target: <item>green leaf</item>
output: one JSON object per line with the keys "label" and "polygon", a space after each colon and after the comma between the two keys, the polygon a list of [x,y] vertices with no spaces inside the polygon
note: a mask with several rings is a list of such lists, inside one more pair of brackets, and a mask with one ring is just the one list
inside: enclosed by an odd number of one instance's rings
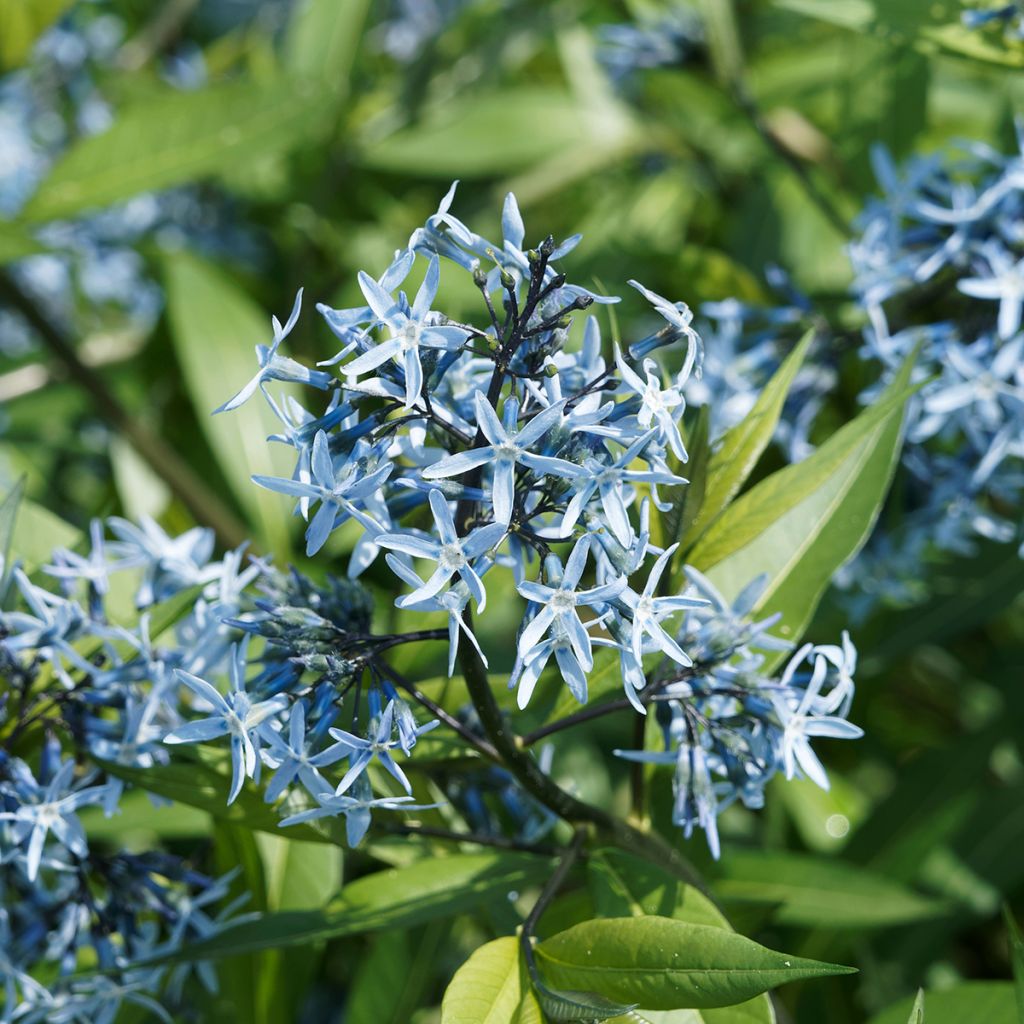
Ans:
{"label": "green leaf", "polygon": [[717,518],[733,499],[749,476],[772,438],[786,398],[814,336],[813,330],[809,330],[783,362],[761,393],[757,401],[743,420],[725,433],[721,443],[711,456],[700,512],[684,537],[683,549],[690,547],[703,531]]}
{"label": "green leaf", "polygon": [[[642,859],[615,849],[598,850],[587,860],[588,884],[593,895],[596,912],[603,917],[616,917],[653,915],[731,931],[728,921],[708,897],[676,877]],[[697,1010],[671,1011],[667,1017],[645,1008],[636,1011],[637,1017],[672,1024],[743,1024],[775,1024],[775,1016],[769,996],[762,994],[747,1002],[727,1008]]]}
{"label": "green leaf", "polygon": [[[944,990],[928,991],[926,1000],[927,1012],[925,1018],[926,1024],[967,1024],[972,1021],[987,1024],[1017,1024],[1015,995],[1013,985],[1008,982],[968,982]],[[871,1019],[870,1024],[906,1024],[917,1000],[909,997],[893,1005]]]}
{"label": "green leaf", "polygon": [[857,552],[869,534],[885,497],[899,454],[904,404],[913,390],[907,387],[911,366],[911,359],[879,400],[838,431],[807,459],[778,471],[743,494],[712,524],[691,553],[689,561],[708,576],[730,602],[754,578],[767,573],[768,583],[753,611],[759,614],[782,613],[777,631],[787,640],[799,640],[833,574]]}
{"label": "green leaf", "polygon": [[44,251],[44,247],[14,225],[0,223],[0,266],[17,261],[40,252]]}
{"label": "green leaf", "polygon": [[410,928],[438,918],[454,916],[495,899],[507,899],[510,893],[543,881],[551,869],[547,858],[507,853],[479,853],[430,858],[417,861],[407,867],[386,870],[361,877],[345,886],[338,897],[321,910],[280,912],[228,928],[159,962],[191,961],[271,948],[296,946],[388,928]]}
{"label": "green leaf", "polygon": [[369,7],[369,0],[348,0],[343,5],[334,0],[307,0],[297,7],[290,20],[284,44],[284,61],[288,72],[297,78],[315,81],[339,98],[348,92],[350,76]]}
{"label": "green leaf", "polygon": [[412,966],[410,950],[410,937],[402,929],[379,934],[371,941],[353,976],[344,1019],[349,1024],[403,1024],[408,1018],[402,1015],[406,990]]}
{"label": "green leaf", "polygon": [[71,4],[71,0],[0,0],[0,69],[7,70],[20,66],[28,56],[37,38],[58,19]]}
{"label": "green leaf", "polygon": [[491,94],[467,90],[433,110],[419,123],[377,140],[365,140],[357,160],[367,167],[404,173],[414,166],[418,175],[443,179],[484,177],[518,171],[561,151],[570,152],[599,138],[606,149],[627,145],[635,130],[618,106],[598,103],[591,104],[559,89],[522,86]]}
{"label": "green leaf", "polygon": [[890,38],[894,36],[906,40],[926,54],[932,53],[937,47],[984,62],[1013,67],[1024,66],[1024,48],[1007,45],[1007,39],[997,30],[991,33],[967,28],[959,21],[963,5],[952,0],[943,0],[925,5],[916,0],[775,0],[777,6],[851,30]]}
{"label": "green leaf", "polygon": [[224,172],[288,150],[319,135],[325,118],[315,85],[282,78],[261,85],[239,80],[194,91],[171,90],[148,95],[121,111],[108,131],[79,140],[58,162],[23,212],[25,219],[37,222],[67,217],[148,191],[157,190]]}
{"label": "green leaf", "polygon": [[781,924],[805,927],[823,926],[831,929],[887,927],[939,916],[949,912],[948,906],[939,901],[927,898],[884,876],[838,860],[796,853],[741,852],[724,855],[716,870],[715,891],[725,902],[732,899],[778,905],[773,919]]}
{"label": "green leaf", "polygon": [[609,848],[596,851],[587,861],[588,882],[597,914],[602,917],[652,916],[667,917],[698,925],[730,929],[727,920],[711,901],[695,888],[643,859],[616,849]]}
{"label": "green leaf", "polygon": [[228,483],[267,548],[280,554],[288,550],[288,533],[292,504],[287,498],[254,484],[250,477],[254,474],[290,477],[294,466],[285,446],[266,443],[266,437],[281,427],[270,408],[259,393],[236,410],[215,415],[211,413],[253,376],[257,367],[253,352],[255,344],[269,341],[272,332],[268,314],[261,310],[217,268],[184,251],[166,256],[165,274],[172,339],[200,425]]}
{"label": "green leaf", "polygon": [[851,973],[853,969],[774,952],[744,937],[716,927],[689,924],[660,916],[596,920],[577,925],[537,945],[537,957],[545,981],[564,988],[595,992],[615,1000],[661,1010],[728,1006],[740,1003],[787,981]]}
{"label": "green leaf", "polygon": [[303,841],[291,837],[288,830],[281,830],[277,836],[264,831],[254,837],[262,859],[266,886],[267,910],[290,910],[319,909],[338,893],[342,883],[343,851],[333,844]]}
{"label": "green leaf", "polygon": [[[155,795],[205,811],[217,820],[242,825],[252,830],[267,832],[279,837],[282,833],[280,823],[282,812],[264,801],[260,789],[250,784],[245,785],[234,803],[227,805],[231,774],[229,751],[211,747],[199,746],[187,750],[182,748],[175,751],[175,759],[169,764],[143,768],[102,761],[96,762],[109,774]],[[343,828],[333,821],[324,831],[306,823],[288,827],[288,837],[314,842],[342,844]]]}
{"label": "green leaf", "polygon": [[20,563],[27,574],[31,574],[41,566],[50,562],[54,548],[60,547],[72,549],[78,544],[82,536],[81,531],[42,506],[23,497],[18,501],[8,542],[11,559]]}
{"label": "green leaf", "polygon": [[441,1007],[441,1024],[515,1024],[524,991],[524,973],[521,967],[519,941],[513,937],[503,937],[488,943],[477,949],[455,974],[444,994]]}
{"label": "green leaf", "polygon": [[924,993],[923,989],[919,989],[912,1008],[907,1024],[925,1024],[924,1007]]}
{"label": "green leaf", "polygon": [[1014,986],[1017,1008],[1018,1024],[1024,1024],[1024,938],[1008,906],[1004,906],[1003,913],[1008,933],[1014,980]]}
{"label": "green leaf", "polygon": [[12,550],[17,513],[24,494],[26,480],[22,476],[0,502],[0,605],[5,598],[12,567]]}

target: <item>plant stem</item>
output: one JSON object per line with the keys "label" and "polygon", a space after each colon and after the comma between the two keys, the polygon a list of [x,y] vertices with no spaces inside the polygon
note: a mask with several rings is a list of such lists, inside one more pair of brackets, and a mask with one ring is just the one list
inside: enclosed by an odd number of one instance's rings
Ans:
{"label": "plant stem", "polygon": [[[576,825],[591,824],[607,840],[619,847],[658,864],[694,886],[706,891],[704,883],[691,865],[657,834],[641,831],[623,820],[566,792],[542,771],[534,759],[522,749],[521,739],[509,730],[491,691],[486,670],[477,651],[469,643],[460,646],[460,662],[466,681],[468,691],[485,733],[499,755],[505,768],[510,771],[524,789],[561,818]],[[472,629],[471,612],[467,606],[466,614],[467,626]]]}
{"label": "plant stem", "polygon": [[[603,704],[589,706],[528,733],[521,737],[521,746],[527,747],[548,736],[581,723],[596,719],[612,713],[634,709],[628,698],[623,697]],[[639,701],[645,706],[653,702],[665,686],[696,675],[696,669],[690,669],[677,675],[650,684],[637,694]]]}
{"label": "plant stem", "polygon": [[416,701],[456,733],[483,756],[498,763],[502,761],[501,756],[493,745],[475,734],[465,725],[418,689],[414,683],[406,678],[388,663],[379,660],[380,667],[398,686],[404,690]]}
{"label": "plant stem", "polygon": [[558,892],[581,853],[586,834],[585,830],[577,829],[570,844],[566,849],[555,870],[549,878],[523,924],[519,938],[523,958],[532,979],[536,980],[537,971],[532,942],[534,932],[544,911]]}
{"label": "plant stem", "polygon": [[247,531],[231,510],[210,490],[173,448],[129,412],[109,387],[103,377],[79,358],[74,346],[63,330],[42,311],[31,296],[8,273],[0,272],[0,297],[20,314],[36,332],[46,347],[63,364],[71,378],[91,395],[99,412],[108,423],[123,434],[139,454],[168,485],[173,494],[185,504],[198,522],[211,526],[223,544],[235,548],[246,540]]}

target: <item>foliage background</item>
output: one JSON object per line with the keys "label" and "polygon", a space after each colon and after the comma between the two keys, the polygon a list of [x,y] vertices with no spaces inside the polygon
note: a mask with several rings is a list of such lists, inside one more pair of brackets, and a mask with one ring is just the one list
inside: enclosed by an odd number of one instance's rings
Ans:
{"label": "foliage background", "polygon": [[[205,519],[227,541],[253,536],[256,548],[303,566],[299,524],[248,476],[275,469],[253,420],[264,415],[255,401],[231,418],[208,416],[251,372],[253,343],[267,340],[271,312],[282,316],[305,287],[306,311],[289,343],[305,362],[333,352],[314,301],[351,306],[358,269],[379,269],[459,177],[461,216],[489,232],[506,191],[516,191],[529,225],[559,237],[583,231],[574,278],[625,297],[614,313],[621,326],[640,318],[643,301],[623,287],[626,276],[696,306],[730,296],[770,303],[765,266],[777,262],[841,333],[856,329],[844,228],[875,189],[869,144],[883,141],[898,159],[968,137],[1012,149],[1024,55],[998,39],[960,29],[958,4],[943,0],[706,0],[700,14],[707,38],[677,63],[611,81],[599,61],[600,25],[665,15],[656,3],[425,0],[417,7],[439,29],[403,51],[399,11],[369,0],[301,2],[0,0],[0,62],[52,92],[52,109],[68,128],[53,146],[52,168],[0,228],[0,261],[44,251],[35,264],[40,309],[72,343],[77,370],[9,307],[0,321],[0,486],[27,475],[29,497],[81,530],[95,514],[154,514],[171,530]],[[859,1023],[917,988],[1009,976],[1002,902],[1024,913],[1024,570],[1006,549],[920,568],[928,599],[909,611],[882,610],[854,629],[861,655],[854,719],[866,729],[860,744],[836,745],[827,753],[834,788],[826,794],[804,781],[777,785],[761,815],[731,810],[722,818],[724,857],[709,864],[697,840],[685,852],[702,864],[738,927],[773,948],[860,967],[852,977],[790,985],[777,996],[781,1021]],[[379,934],[370,943],[339,939],[316,958],[290,953],[240,958],[228,970],[215,1011],[222,1020],[285,1020],[302,998],[304,1019],[327,1019],[329,1005],[347,1005],[345,1021],[433,1021],[444,983],[480,940],[503,932],[502,913]],[[337,887],[341,864],[303,863],[302,845],[254,841],[252,835],[182,807],[157,819],[145,806],[91,827],[117,845],[153,841],[199,852],[211,865],[242,865],[263,906],[326,898]],[[590,800],[615,804],[627,785],[608,751],[621,742],[614,720],[575,734],[559,768]],[[62,83],[49,81],[32,43],[60,18],[61,32],[93,39],[103,25],[120,33],[107,57]],[[871,377],[851,344],[817,439],[857,411],[857,395]],[[18,543],[45,551],[65,538],[42,510],[21,523]],[[138,215],[140,195],[156,193],[157,212],[114,243],[87,241]],[[842,603],[826,599],[808,635],[828,641],[845,625]],[[102,96],[110,131],[93,135],[81,97]],[[124,289],[94,287],[123,271],[104,261],[112,250],[132,253]],[[146,439],[158,437],[187,467],[179,474]],[[348,880],[373,863],[366,855],[348,857]],[[453,312],[473,308],[475,294],[455,295]],[[281,864],[283,848],[295,845],[297,865]],[[500,650],[500,620],[484,643]]]}

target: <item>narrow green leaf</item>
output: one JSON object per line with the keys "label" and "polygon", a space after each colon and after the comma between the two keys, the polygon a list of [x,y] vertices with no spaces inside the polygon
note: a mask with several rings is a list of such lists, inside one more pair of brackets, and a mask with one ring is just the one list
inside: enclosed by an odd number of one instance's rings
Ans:
{"label": "narrow green leaf", "polygon": [[[1016,1003],[1013,984],[1006,982],[968,982],[944,990],[928,991],[926,1000],[927,1012],[925,1018],[926,1024],[1007,1024],[1017,1024]],[[921,998],[920,992],[917,999],[907,997],[870,1019],[869,1024],[907,1024],[916,1002]]]}
{"label": "narrow green leaf", "polygon": [[745,1001],[787,981],[851,973],[853,969],[774,952],[744,937],[718,928],[658,917],[601,919],[580,924],[541,943],[537,948],[538,961],[546,982],[564,988],[595,992],[615,1000],[661,1010],[728,1006]]}
{"label": "narrow green leaf", "polygon": [[441,1024],[515,1024],[523,994],[519,942],[515,937],[503,937],[488,943],[477,949],[455,974],[444,994],[441,1007]]}
{"label": "narrow green leaf", "polygon": [[[244,786],[235,802],[228,806],[227,798],[230,788],[230,755],[226,750],[201,746],[186,750],[181,748],[175,751],[175,758],[171,763],[144,769],[112,762],[96,762],[109,774],[155,795],[205,811],[217,820],[242,825],[250,829],[281,836],[281,811],[264,802],[261,791],[251,784]],[[287,837],[313,842],[342,844],[343,829],[336,821],[322,831],[310,824],[289,825]]]}
{"label": "narrow green leaf", "polygon": [[569,151],[597,140],[606,148],[623,147],[635,130],[618,106],[585,103],[579,98],[559,89],[521,86],[494,93],[469,90],[431,110],[421,122],[380,139],[365,140],[357,159],[366,167],[402,172],[413,166],[419,175],[444,179],[484,177],[517,171],[547,158],[556,151]]}
{"label": "narrow green leaf", "polygon": [[788,394],[814,336],[813,330],[808,330],[770,380],[745,418],[725,433],[720,444],[711,456],[704,493],[704,499],[695,522],[689,527],[683,541],[683,548],[690,548],[700,535],[722,512],[739,492],[771,440]]}
{"label": "narrow green leaf", "polygon": [[925,1024],[924,1005],[924,993],[923,989],[919,989],[912,1008],[907,1024]]}
{"label": "narrow green leaf", "polygon": [[347,93],[352,66],[355,59],[369,6],[369,0],[347,0],[342,5],[335,0],[307,0],[304,4],[297,6],[289,24],[284,46],[284,60],[289,73],[298,78],[318,82],[339,98]]}
{"label": "narrow green leaf", "polygon": [[256,394],[240,408],[214,416],[212,412],[252,377],[258,367],[253,353],[255,344],[269,342],[272,331],[269,314],[262,311],[218,269],[188,253],[178,252],[165,257],[165,274],[172,339],[198,420],[226,479],[268,549],[280,553],[287,550],[292,504],[285,497],[255,485],[250,477],[254,474],[291,477],[293,462],[282,445],[266,443],[266,437],[281,426],[260,394]]}
{"label": "narrow green leaf", "polygon": [[940,901],[927,898],[884,876],[838,860],[796,853],[739,852],[725,855],[716,868],[715,891],[723,900],[738,900],[776,905],[774,920],[781,924],[808,927],[820,926],[832,929],[887,927],[932,918],[949,912],[949,907]]}
{"label": "narrow green leaf", "polygon": [[769,581],[755,608],[755,613],[782,613],[777,632],[794,643],[801,636],[833,574],[857,552],[869,534],[884,499],[899,455],[904,404],[913,390],[907,386],[911,365],[910,360],[880,399],[837,432],[811,456],[766,478],[731,504],[702,537],[690,555],[690,561],[707,575],[729,601],[749,582],[764,573]]}
{"label": "narrow green leaf", "polygon": [[19,562],[26,573],[31,574],[41,566],[50,562],[54,548],[60,547],[72,549],[78,544],[82,536],[79,530],[43,506],[22,497],[17,503],[8,544],[12,562]]}
{"label": "narrow green leaf", "polygon": [[727,920],[712,902],[698,890],[643,859],[616,849],[610,848],[597,851],[589,857],[587,865],[588,881],[597,914],[602,917],[659,916],[710,927],[729,928]]}
{"label": "narrow green leaf", "polygon": [[262,831],[254,837],[261,856],[266,884],[267,909],[273,911],[319,909],[338,893],[342,883],[343,850],[332,844],[299,840],[289,836],[289,829],[284,829],[277,835]]}
{"label": "narrow green leaf", "polygon": [[318,135],[324,123],[324,111],[314,84],[281,79],[262,84],[239,80],[194,91],[169,90],[148,95],[120,112],[109,131],[81,139],[62,157],[23,212],[24,219],[37,222],[67,217],[139,194],[225,172],[273,154],[280,154]]}
{"label": "narrow green leaf", "polygon": [[408,1017],[401,1015],[405,1000],[405,993],[413,963],[410,948],[410,938],[404,930],[396,930],[381,933],[373,938],[353,975],[344,1018],[347,1024],[404,1024]]}
{"label": "narrow green leaf", "polygon": [[1016,921],[1013,917],[1008,906],[1004,905],[1003,914],[1007,929],[1009,941],[1014,980],[1014,986],[1017,1008],[1018,1024],[1024,1024],[1024,938]]}
{"label": "narrow green leaf", "polygon": [[480,853],[431,858],[417,861],[407,867],[386,870],[359,878],[345,886],[338,897],[321,910],[279,912],[226,929],[159,962],[193,961],[264,949],[306,945],[328,939],[397,927],[408,928],[439,918],[454,916],[494,899],[507,899],[510,893],[543,881],[551,869],[547,858],[507,853]]}
{"label": "narrow green leaf", "polygon": [[12,551],[17,513],[24,495],[25,485],[25,478],[21,477],[0,502],[0,605],[5,597],[12,567]]}

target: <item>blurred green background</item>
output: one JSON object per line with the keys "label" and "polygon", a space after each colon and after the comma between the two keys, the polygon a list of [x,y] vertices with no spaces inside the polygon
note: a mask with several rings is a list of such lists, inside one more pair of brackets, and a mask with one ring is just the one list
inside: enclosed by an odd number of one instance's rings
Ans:
{"label": "blurred green background", "polygon": [[[284,318],[300,285],[306,310],[287,345],[304,363],[330,357],[337,346],[312,306],[355,304],[357,270],[378,274],[458,177],[458,215],[484,235],[496,235],[502,195],[515,190],[531,236],[584,234],[572,260],[573,280],[624,297],[604,326],[627,337],[645,305],[624,283],[628,277],[692,306],[730,296],[771,303],[764,268],[778,263],[840,334],[858,330],[845,249],[864,198],[876,191],[868,148],[882,141],[898,159],[966,137],[1012,150],[1024,50],[998,33],[968,33],[951,0],[707,0],[702,4],[493,0],[249,2],[245,0],[0,0],[0,477],[4,490],[25,474],[33,502],[80,530],[94,514],[155,515],[169,530],[211,524],[226,544],[251,535],[256,549],[302,565],[299,524],[283,500],[250,484],[251,473],[290,471],[261,440],[275,422],[256,401],[231,416],[209,417],[254,371],[253,344],[269,342],[271,313]],[[698,840],[685,848],[709,872],[739,927],[772,947],[859,966],[859,976],[789,987],[780,994],[780,1021],[859,1023],[915,988],[1009,977],[1009,955],[998,912],[1004,900],[1024,914],[1024,766],[1020,751],[1024,634],[1020,571],[995,547],[974,559],[921,569],[929,600],[912,610],[875,616],[854,631],[862,657],[855,717],[867,738],[828,751],[833,790],[798,782],[775,786],[764,813],[726,812],[721,865],[708,864]],[[451,939],[435,963],[414,958],[421,936],[381,936],[367,954],[342,943],[323,968],[341,986],[410,957],[405,1000],[388,1020],[437,1001],[440,986],[480,934]],[[615,800],[620,780],[608,752],[621,741],[613,723],[580,735],[559,768],[593,799]],[[850,416],[871,373],[849,352],[821,431]],[[845,624],[839,604],[826,601],[809,638],[832,643]],[[460,283],[445,293],[451,315],[478,316],[475,293]],[[641,30],[630,50],[608,25]]]}

